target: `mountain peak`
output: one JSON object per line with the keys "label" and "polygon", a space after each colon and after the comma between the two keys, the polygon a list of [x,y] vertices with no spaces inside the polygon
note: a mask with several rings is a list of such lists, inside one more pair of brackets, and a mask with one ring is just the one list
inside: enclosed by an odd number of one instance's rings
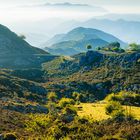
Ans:
{"label": "mountain peak", "polygon": [[78,28],[75,28],[68,33],[78,32],[82,32],[86,33],[93,32],[91,33],[96,32],[98,31],[99,32],[104,32],[96,29],[90,28],[80,27],[76,27]]}
{"label": "mountain peak", "polygon": [[[77,52],[82,52],[86,51],[86,47],[84,47],[88,44],[92,45],[94,50],[96,50],[98,46],[102,47],[110,43],[114,42],[118,42],[122,45],[121,46],[127,45],[124,42],[112,35],[104,32],[100,30],[96,29],[80,27],[76,27],[78,28],[75,28],[69,32],[63,35],[58,35],[53,37],[50,41],[52,45],[51,46],[47,46],[49,47],[51,51],[47,50],[51,53],[56,54],[60,54],[65,55],[66,50],[70,50],[71,48],[71,53],[72,51],[75,55]],[[45,47],[50,43],[48,42],[46,46]],[[76,51],[74,52],[73,50],[74,50]],[[56,52],[58,53],[55,53]]]}

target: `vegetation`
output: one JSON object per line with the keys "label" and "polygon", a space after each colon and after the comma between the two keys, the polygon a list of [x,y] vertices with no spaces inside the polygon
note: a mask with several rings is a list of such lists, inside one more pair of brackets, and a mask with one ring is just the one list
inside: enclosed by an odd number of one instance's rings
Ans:
{"label": "vegetation", "polygon": [[[5,27],[0,25],[0,33],[1,37],[0,44],[0,48],[6,48],[1,50],[0,54],[2,53],[0,65],[3,69],[0,69],[0,140],[30,139],[51,140],[84,140],[88,139],[95,140],[107,140],[111,139],[120,140],[135,140],[140,139],[140,70],[140,61],[139,44],[130,44],[131,51],[124,51],[121,47],[121,41],[110,43],[101,39],[101,34],[105,35],[107,38],[112,39],[112,36],[109,35],[98,30],[94,30],[81,28],[74,29],[71,33],[66,34],[67,39],[77,39],[72,46],[76,44],[77,49],[79,52],[82,44],[84,47],[84,51],[86,50],[85,45],[89,51],[68,57],[64,56],[53,56],[41,50],[30,46],[22,37],[22,39]],[[100,47],[98,51],[92,51],[96,49],[91,46],[97,47],[102,44],[106,47]],[[96,39],[92,39],[91,36],[95,36],[92,31],[96,31]],[[6,42],[3,46],[4,39],[9,40],[10,44]],[[17,49],[21,46],[21,50]],[[4,69],[5,67],[12,69]],[[88,43],[92,44],[87,46]],[[82,39],[88,39],[85,41]],[[71,42],[67,42],[68,45]]]}
{"label": "vegetation", "polygon": [[[83,103],[77,106],[78,108],[78,114],[80,117],[84,117],[89,119],[90,118],[95,121],[101,121],[106,120],[110,118],[111,118],[111,116],[106,114],[106,106],[108,106],[108,103],[104,101],[101,101],[97,103]],[[132,115],[132,117],[133,115],[135,119],[140,120],[140,109],[139,107],[131,106],[127,106],[123,105],[123,109],[126,116],[126,113],[128,116],[128,113]]]}
{"label": "vegetation", "polygon": [[120,103],[115,101],[111,101],[113,102],[109,102],[109,103],[106,107],[106,114],[111,116],[113,119],[121,121],[119,120],[121,120],[125,118],[124,110]]}
{"label": "vegetation", "polygon": [[87,45],[86,47],[88,50],[92,49],[92,46],[91,45]]}
{"label": "vegetation", "polygon": [[27,39],[26,38],[26,36],[22,34],[18,36],[23,40]]}
{"label": "vegetation", "polygon": [[129,49],[132,51],[140,51],[140,45],[135,43],[133,43],[129,45]]}
{"label": "vegetation", "polygon": [[[112,119],[107,115],[107,117],[103,117],[103,120],[100,119],[100,115],[97,113],[100,112],[101,114],[106,111],[105,110],[106,105],[102,104],[102,103],[95,105],[97,104],[84,104],[76,105],[76,107],[70,104],[63,108],[59,108],[59,101],[55,103],[57,107],[57,115],[51,114],[30,114],[24,115],[21,113],[11,112],[4,110],[2,111],[2,115],[3,117],[0,124],[1,128],[6,128],[3,130],[1,129],[0,132],[4,132],[4,135],[17,137],[17,139],[56,139],[54,140],[61,139],[72,139],[70,140],[79,139],[104,139],[106,140],[110,138],[123,139],[135,139],[139,138],[139,131],[140,125],[139,121],[135,120],[130,120],[128,121],[124,120],[120,121]],[[80,115],[79,113],[81,109],[81,105],[83,110],[85,105],[86,106],[84,112],[85,116]],[[89,110],[91,114],[92,112],[96,111],[98,111],[93,114],[93,119],[90,115],[88,118],[87,110]],[[99,109],[103,105],[104,105],[104,111]],[[6,133],[10,131],[8,126],[11,126],[10,133]],[[114,109],[120,109],[120,105],[119,103],[119,108],[114,107],[116,108]],[[77,112],[77,111],[78,107],[80,110]],[[3,124],[7,126],[8,127],[3,126]],[[78,113],[79,116],[77,116],[77,113]],[[14,118],[11,116],[15,116]],[[8,119],[11,118],[11,120]]]}
{"label": "vegetation", "polygon": [[73,99],[67,98],[62,98],[59,102],[59,106],[62,108],[66,107],[68,105],[74,105],[75,103]]}
{"label": "vegetation", "polygon": [[126,50],[122,49],[119,42],[114,42],[112,43],[111,43],[107,45],[104,47],[98,47],[98,50],[106,51],[120,53],[124,53],[125,51]]}
{"label": "vegetation", "polygon": [[114,94],[114,93],[107,96],[106,99],[106,100],[111,101],[116,101],[122,104],[123,105],[124,105],[139,106],[140,108],[140,95],[133,92],[122,91],[117,94]]}

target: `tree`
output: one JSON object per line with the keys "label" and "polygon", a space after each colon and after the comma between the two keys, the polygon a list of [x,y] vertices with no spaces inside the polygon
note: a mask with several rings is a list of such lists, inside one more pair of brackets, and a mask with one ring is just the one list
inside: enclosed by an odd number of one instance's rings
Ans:
{"label": "tree", "polygon": [[119,42],[113,42],[101,48],[101,50],[108,51],[117,52],[118,53],[122,53],[126,51],[122,49]]}
{"label": "tree", "polygon": [[98,47],[97,50],[101,50],[101,47]]}
{"label": "tree", "polygon": [[140,45],[135,43],[131,43],[130,45],[129,43],[129,47],[131,51],[140,51]]}
{"label": "tree", "polygon": [[92,46],[91,45],[87,45],[86,47],[88,50],[92,49]]}
{"label": "tree", "polygon": [[26,36],[22,34],[18,36],[23,40],[27,39],[26,38]]}
{"label": "tree", "polygon": [[111,43],[113,47],[120,48],[120,43],[118,42],[115,42]]}

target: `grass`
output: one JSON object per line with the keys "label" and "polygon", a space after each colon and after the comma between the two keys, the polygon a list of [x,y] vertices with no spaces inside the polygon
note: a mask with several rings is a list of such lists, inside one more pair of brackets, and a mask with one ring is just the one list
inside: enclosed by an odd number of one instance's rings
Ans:
{"label": "grass", "polygon": [[[83,103],[79,105],[78,104],[79,112],[78,110],[78,115],[81,117],[86,117],[93,118],[95,120],[99,121],[104,120],[109,118],[111,116],[106,115],[105,110],[106,104],[104,103]],[[127,111],[132,113],[132,114],[136,119],[140,120],[140,107],[136,107],[132,106],[131,107],[127,106]],[[125,111],[126,110],[126,106],[124,106]]]}

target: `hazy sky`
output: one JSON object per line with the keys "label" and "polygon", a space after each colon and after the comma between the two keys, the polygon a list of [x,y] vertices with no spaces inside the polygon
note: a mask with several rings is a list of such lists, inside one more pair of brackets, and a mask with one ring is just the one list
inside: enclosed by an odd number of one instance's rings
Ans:
{"label": "hazy sky", "polygon": [[66,2],[81,3],[95,4],[112,5],[112,4],[115,5],[113,4],[117,5],[115,4],[120,5],[132,5],[130,6],[135,5],[137,6],[140,5],[140,1],[138,0],[0,0],[0,4],[7,4],[5,3],[10,4],[14,4],[14,3],[18,4],[22,4],[25,3],[23,4],[27,3],[25,4],[29,3],[33,3],[48,2],[53,2],[57,3],[62,2]]}
{"label": "hazy sky", "polygon": [[50,3],[65,3],[65,2],[81,4],[86,4],[103,8],[109,13],[140,13],[140,0],[0,0],[0,17],[1,21],[5,21],[12,20],[16,21],[17,20],[23,20],[42,18],[44,17],[49,18],[51,17],[52,18],[60,17],[69,18],[69,17],[74,19],[81,18],[89,18],[96,15],[103,14],[103,13],[99,11],[99,10],[95,12],[94,10],[81,8],[81,10],[76,11],[71,8],[71,10],[61,9],[53,9],[51,10],[46,8],[46,9],[34,7],[25,7],[21,7],[19,6],[28,5],[32,5]]}
{"label": "hazy sky", "polygon": [[100,11],[92,11],[87,9],[81,8],[81,12],[80,9],[78,12],[72,9],[67,11],[63,9],[61,10],[55,9],[51,10],[51,11],[46,8],[47,9],[35,8],[31,7],[27,9],[27,7],[22,8],[17,6],[28,5],[32,5],[48,3],[62,3],[67,2],[72,3],[85,4],[102,7],[108,11],[108,13],[140,13],[140,0],[0,0],[0,17],[1,21],[5,21],[12,20],[16,21],[17,20],[22,20],[26,19],[26,20],[30,19],[41,18],[45,17],[50,18],[55,17],[53,18],[60,17],[68,18],[70,17],[74,19],[81,18],[89,18],[95,15],[97,15],[98,16]]}
{"label": "hazy sky", "polygon": [[113,12],[125,12],[129,13],[140,12],[140,0],[0,0],[0,7],[2,7],[4,5],[17,5],[28,4],[45,3],[54,3],[67,2],[78,3],[82,3],[86,4],[85,3],[93,5],[97,5],[100,6],[105,7],[109,10]]}
{"label": "hazy sky", "polygon": [[[28,33],[35,33],[40,35],[41,37],[40,33],[46,33],[50,34],[52,29],[67,20],[76,20],[83,21],[97,16],[101,16],[106,14],[115,13],[119,14],[123,13],[128,14],[126,13],[136,14],[140,14],[140,0],[0,0],[0,24],[3,24],[7,26],[14,31],[18,33],[24,33],[28,36]],[[65,3],[71,3],[71,5],[63,7],[59,5],[57,6],[52,4]],[[82,6],[76,7],[72,4],[87,4],[90,6],[84,7]],[[51,5],[49,6],[42,6],[47,3],[51,3]]]}

